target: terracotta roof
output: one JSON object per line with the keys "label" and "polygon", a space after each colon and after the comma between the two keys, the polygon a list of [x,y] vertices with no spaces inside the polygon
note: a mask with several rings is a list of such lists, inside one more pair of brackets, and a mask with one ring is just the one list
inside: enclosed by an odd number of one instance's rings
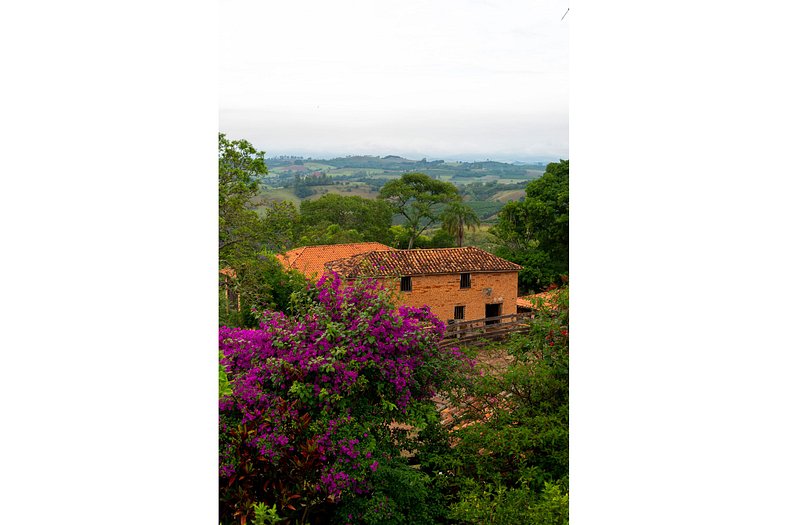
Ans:
{"label": "terracotta roof", "polygon": [[516,303],[517,307],[530,308],[537,308],[537,302],[541,301],[544,306],[550,308],[555,307],[555,296],[562,290],[558,289],[550,290],[536,294],[521,296],[516,299]]}
{"label": "terracotta roof", "polygon": [[352,279],[364,276],[396,276],[485,272],[509,272],[521,270],[521,266],[474,247],[456,248],[397,250],[367,253],[332,261],[326,264],[326,271],[335,271],[341,276]]}
{"label": "terracotta roof", "polygon": [[283,254],[277,255],[277,259],[288,269],[295,269],[308,276],[321,276],[325,271],[324,267],[327,262],[360,254],[370,252],[395,250],[383,244],[375,242],[310,246],[302,247],[291,250]]}

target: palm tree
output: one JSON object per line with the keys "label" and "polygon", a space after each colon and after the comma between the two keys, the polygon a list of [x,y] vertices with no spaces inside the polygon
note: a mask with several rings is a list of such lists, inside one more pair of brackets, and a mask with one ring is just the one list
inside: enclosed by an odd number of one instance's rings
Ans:
{"label": "palm tree", "polygon": [[458,247],[462,247],[465,229],[473,231],[480,225],[480,220],[472,208],[459,201],[455,201],[448,204],[441,215],[442,225],[444,229],[456,238]]}

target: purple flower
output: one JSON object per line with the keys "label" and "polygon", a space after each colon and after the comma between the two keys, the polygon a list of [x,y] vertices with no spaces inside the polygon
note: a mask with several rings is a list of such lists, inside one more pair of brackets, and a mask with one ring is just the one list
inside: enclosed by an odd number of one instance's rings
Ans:
{"label": "purple flower", "polygon": [[[323,277],[316,285],[309,285],[304,292],[306,300],[293,315],[267,311],[260,312],[260,328],[255,330],[221,327],[219,331],[219,346],[224,356],[222,362],[233,385],[233,395],[220,400],[220,477],[229,478],[244,461],[264,462],[266,468],[252,469],[275,478],[292,464],[297,454],[313,454],[316,466],[298,474],[317,491],[339,500],[343,492],[369,492],[368,476],[380,466],[376,460],[367,472],[358,461],[361,454],[371,460],[372,440],[366,431],[373,425],[385,425],[403,417],[412,401],[429,399],[457,367],[470,369],[470,362],[456,349],[442,349],[437,346],[446,327],[426,308],[395,307],[375,281],[343,287],[337,275]],[[400,410],[393,413],[382,409],[392,403]],[[376,420],[360,419],[358,414],[368,414]]]}

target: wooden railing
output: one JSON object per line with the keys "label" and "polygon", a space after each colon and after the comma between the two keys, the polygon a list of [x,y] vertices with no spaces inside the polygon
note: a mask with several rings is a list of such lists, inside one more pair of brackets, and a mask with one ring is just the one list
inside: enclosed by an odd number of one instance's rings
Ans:
{"label": "wooden railing", "polygon": [[503,339],[506,335],[513,333],[523,333],[528,331],[529,327],[526,321],[530,319],[529,315],[522,313],[483,318],[474,320],[453,322],[447,326],[446,334],[440,344],[441,347],[449,346],[482,344],[485,340]]}

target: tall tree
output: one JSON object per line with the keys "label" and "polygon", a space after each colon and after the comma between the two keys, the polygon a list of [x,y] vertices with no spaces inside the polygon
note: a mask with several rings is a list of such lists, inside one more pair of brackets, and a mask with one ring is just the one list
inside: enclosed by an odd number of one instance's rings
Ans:
{"label": "tall tree", "polygon": [[409,233],[408,249],[412,249],[414,240],[424,231],[438,220],[437,209],[440,204],[456,201],[460,198],[457,188],[453,184],[433,179],[424,173],[406,173],[399,179],[389,181],[382,187],[378,197],[390,203],[396,213],[401,214],[405,219],[405,227]]}
{"label": "tall tree", "polygon": [[480,221],[474,210],[465,204],[459,201],[449,203],[442,213],[441,217],[443,229],[450,233],[456,239],[458,247],[462,248],[465,230],[473,231],[480,225]]}
{"label": "tall tree", "polygon": [[258,249],[260,230],[260,217],[253,208],[252,201],[259,189],[259,179],[268,172],[264,160],[264,152],[256,150],[247,140],[229,141],[224,134],[219,133],[218,142],[219,258],[223,266],[253,254]]}
{"label": "tall tree", "polygon": [[559,281],[560,276],[568,273],[569,267],[569,160],[561,160],[559,163],[549,163],[543,176],[526,186],[526,195],[523,201],[507,203],[499,213],[497,222],[491,232],[497,237],[499,247],[495,250],[496,254],[523,266],[519,278],[521,292],[537,291],[552,283]]}
{"label": "tall tree", "polygon": [[568,268],[569,248],[569,160],[562,160],[558,163],[550,163],[546,168],[544,175],[527,186],[526,191],[526,196],[523,203],[532,228],[534,237],[539,242],[539,247],[549,255],[556,265]]}

